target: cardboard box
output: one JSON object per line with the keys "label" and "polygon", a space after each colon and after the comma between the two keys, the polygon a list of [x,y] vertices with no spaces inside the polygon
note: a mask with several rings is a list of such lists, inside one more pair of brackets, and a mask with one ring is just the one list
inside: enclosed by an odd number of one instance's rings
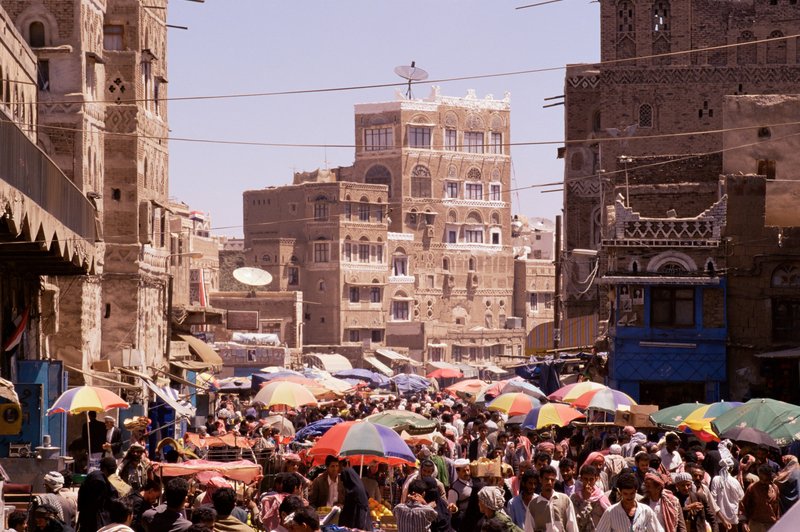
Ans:
{"label": "cardboard box", "polygon": [[485,458],[481,458],[476,461],[474,461],[470,464],[471,474],[472,477],[502,477],[501,468],[501,463],[500,459],[490,460]]}
{"label": "cardboard box", "polygon": [[657,426],[649,419],[649,415],[659,410],[658,405],[636,405],[630,407],[629,411],[616,410],[614,424],[620,426],[632,426],[638,428],[654,428]]}

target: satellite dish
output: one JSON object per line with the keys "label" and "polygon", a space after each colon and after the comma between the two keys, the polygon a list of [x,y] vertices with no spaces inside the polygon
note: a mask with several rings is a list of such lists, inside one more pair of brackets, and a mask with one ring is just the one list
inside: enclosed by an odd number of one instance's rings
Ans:
{"label": "satellite dish", "polygon": [[430,75],[424,70],[415,66],[415,61],[412,61],[410,66],[403,65],[395,67],[394,72],[402,78],[408,80],[408,87],[406,95],[408,99],[411,99],[412,94],[411,89],[412,82],[417,82],[427,80]]}
{"label": "satellite dish", "polygon": [[272,275],[268,272],[262,269],[253,267],[240,267],[233,271],[233,276],[237,281],[250,286],[265,286],[272,282]]}

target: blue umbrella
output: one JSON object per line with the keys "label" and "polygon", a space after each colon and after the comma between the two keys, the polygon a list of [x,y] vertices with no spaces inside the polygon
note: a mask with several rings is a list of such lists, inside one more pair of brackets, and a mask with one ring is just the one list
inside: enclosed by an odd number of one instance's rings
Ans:
{"label": "blue umbrella", "polygon": [[337,378],[350,379],[358,379],[356,380],[367,382],[371,388],[385,387],[390,384],[390,380],[385,376],[376,372],[366,369],[354,368],[351,369],[339,371],[334,374]]}
{"label": "blue umbrella", "polygon": [[309,424],[297,431],[295,437],[295,441],[302,441],[313,437],[317,437],[323,435],[332,427],[343,422],[343,419],[338,417],[333,417],[320,420]]}

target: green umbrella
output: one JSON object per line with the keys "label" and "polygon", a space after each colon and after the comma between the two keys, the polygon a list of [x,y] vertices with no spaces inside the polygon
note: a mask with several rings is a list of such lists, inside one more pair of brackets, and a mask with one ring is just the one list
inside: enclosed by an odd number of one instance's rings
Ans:
{"label": "green umbrella", "polygon": [[718,435],[725,433],[732,428],[753,428],[765,432],[781,446],[789,445],[793,441],[800,441],[800,406],[767,398],[757,398],[729,411],[715,419],[712,423],[712,427]]}
{"label": "green umbrella", "polygon": [[437,422],[414,412],[402,410],[387,410],[382,412],[368,416],[366,420],[370,422],[388,427],[399,433],[405,431],[410,435],[428,434],[437,428]]}
{"label": "green umbrella", "polygon": [[692,403],[684,403],[662,409],[650,414],[651,419],[656,425],[673,428],[677,428],[685,418],[695,410],[706,405],[703,403],[694,402]]}

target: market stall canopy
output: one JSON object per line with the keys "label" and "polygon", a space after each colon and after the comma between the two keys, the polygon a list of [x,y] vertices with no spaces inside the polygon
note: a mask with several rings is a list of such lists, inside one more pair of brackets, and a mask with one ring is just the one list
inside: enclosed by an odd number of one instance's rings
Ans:
{"label": "market stall canopy", "polygon": [[190,350],[192,352],[202,361],[206,363],[210,368],[219,369],[223,366],[223,360],[213,348],[205,342],[191,335],[177,335],[181,340],[187,342]]}
{"label": "market stall canopy", "polygon": [[352,369],[352,365],[348,359],[341,355],[337,354],[328,354],[312,353],[304,356],[308,359],[309,363],[328,372],[333,373],[340,371]]}
{"label": "market stall canopy", "polygon": [[458,363],[454,365],[463,372],[464,378],[478,378],[478,370],[472,366],[468,364],[464,363]]}
{"label": "market stall canopy", "polygon": [[419,362],[414,360],[407,356],[387,348],[382,348],[380,349],[376,349],[376,353],[385,357],[393,362],[410,364],[413,366],[419,366],[423,365]]}
{"label": "market stall canopy", "polygon": [[430,385],[429,381],[419,376],[411,374],[401,374],[392,378],[391,380],[399,393],[416,393],[427,390]]}
{"label": "market stall canopy", "polygon": [[371,388],[388,387],[390,384],[389,378],[379,373],[366,369],[355,368],[353,369],[340,371],[335,373],[334,377],[341,379],[353,379],[367,383]]}
{"label": "market stall canopy", "polygon": [[440,369],[453,370],[461,372],[461,368],[454,364],[442,361],[428,361],[427,364],[431,370],[436,369]]}
{"label": "market stall canopy", "polygon": [[435,430],[438,424],[436,420],[429,419],[422,415],[414,412],[403,410],[387,410],[371,415],[366,418],[367,421],[388,427],[398,432],[404,431],[413,434],[426,434]]}
{"label": "market stall canopy", "polygon": [[485,367],[484,366],[483,371],[486,372],[491,373],[498,376],[507,373],[507,370],[506,370],[494,365],[489,365]]}
{"label": "market stall canopy", "polygon": [[373,356],[364,356],[364,360],[379,372],[388,377],[392,377],[394,375],[394,371],[388,366]]}
{"label": "market stall canopy", "polygon": [[240,481],[249,484],[258,479],[262,473],[262,469],[260,465],[251,462],[247,460],[243,460],[228,462],[217,462],[205,460],[190,460],[180,463],[172,463],[152,462],[152,465],[157,475],[168,477],[194,475],[206,471],[214,471],[229,479]]}

